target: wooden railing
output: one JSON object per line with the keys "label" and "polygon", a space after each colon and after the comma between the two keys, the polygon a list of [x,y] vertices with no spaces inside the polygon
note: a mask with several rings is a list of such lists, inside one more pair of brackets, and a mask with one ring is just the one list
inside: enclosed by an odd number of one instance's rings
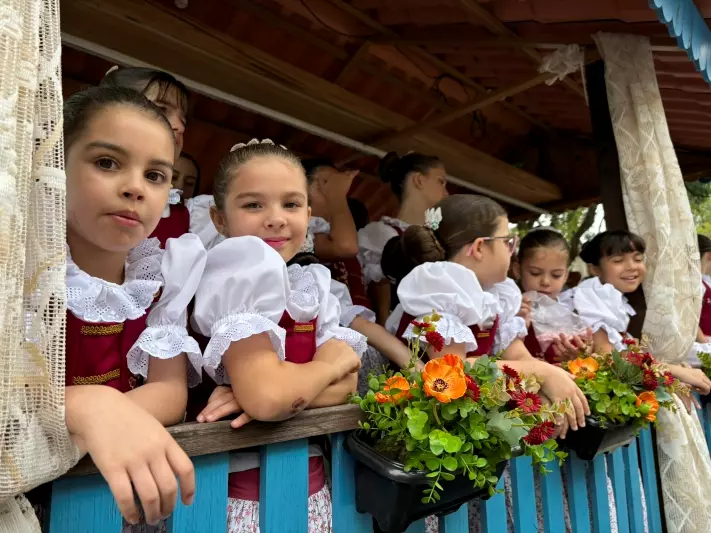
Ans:
{"label": "wooden railing", "polygon": [[[253,422],[238,431],[230,429],[228,421],[209,424],[187,424],[170,428],[171,434],[194,460],[197,489],[193,504],[188,507],[179,504],[167,524],[168,533],[224,533],[226,529],[228,459],[229,451],[261,445],[260,533],[307,533],[308,463],[308,437],[330,435],[332,450],[330,461],[334,533],[371,533],[373,529],[371,517],[357,512],[355,507],[354,462],[343,446],[345,432],[356,428],[361,413],[355,405],[305,411],[289,421],[273,424]],[[564,490],[560,469],[553,465],[551,473],[540,478],[544,533],[565,533],[564,494],[567,498],[574,533],[610,533],[606,470],[611,479],[615,496],[619,533],[643,533],[641,485],[645,491],[649,533],[663,533],[663,507],[657,485],[656,456],[651,431],[644,431],[631,445],[586,463],[571,455],[563,466],[567,485]],[[89,461],[85,460],[66,476],[53,483],[48,533],[120,533],[122,524],[121,517],[107,485]],[[515,533],[539,533],[531,458],[519,457],[511,461],[510,468],[513,491],[513,516]],[[481,503],[482,533],[505,533],[507,529],[506,497],[500,493]],[[440,533],[469,533],[468,507],[464,504],[458,511],[440,519]],[[708,442],[711,435],[711,406],[699,413]],[[406,533],[424,533],[424,520],[410,526]]]}

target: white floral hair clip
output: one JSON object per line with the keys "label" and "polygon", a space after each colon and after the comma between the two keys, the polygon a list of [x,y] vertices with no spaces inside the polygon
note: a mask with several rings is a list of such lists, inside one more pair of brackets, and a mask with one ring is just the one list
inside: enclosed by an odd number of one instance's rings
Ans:
{"label": "white floral hair clip", "polygon": [[425,221],[424,226],[434,231],[438,229],[440,224],[442,220],[442,215],[441,208],[433,208],[425,210]]}
{"label": "white floral hair clip", "polygon": [[[256,138],[254,138],[247,143],[238,143],[233,146],[230,150],[230,152],[250,146],[262,144],[275,145],[273,141],[269,139],[260,140]],[[281,149],[287,150],[287,148],[283,145],[278,145]]]}

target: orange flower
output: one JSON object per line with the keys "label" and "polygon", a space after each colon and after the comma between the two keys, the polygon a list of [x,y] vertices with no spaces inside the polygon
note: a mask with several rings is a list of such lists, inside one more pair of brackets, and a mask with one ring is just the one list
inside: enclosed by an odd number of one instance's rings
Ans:
{"label": "orange flower", "polygon": [[443,403],[448,403],[452,400],[460,398],[465,394],[467,389],[463,369],[463,364],[459,358],[453,355],[447,355],[443,357],[431,360],[426,365],[422,372],[423,384],[423,388],[426,394],[437,399]]}
{"label": "orange flower", "polygon": [[650,422],[654,422],[656,418],[656,414],[659,409],[659,404],[653,391],[647,391],[642,393],[637,396],[636,404],[637,408],[643,405],[647,405],[650,407],[648,412],[645,418]]}
{"label": "orange flower", "polygon": [[583,377],[587,379],[591,379],[595,377],[595,374],[599,367],[598,362],[592,357],[588,357],[586,358],[579,358],[569,362],[568,367],[569,372],[577,378],[579,377]]}
{"label": "orange flower", "polygon": [[380,403],[396,403],[402,399],[411,399],[410,388],[410,383],[403,376],[391,376],[385,383],[383,389],[385,392],[396,389],[401,392],[390,394],[385,394],[381,392],[376,393],[376,400]]}

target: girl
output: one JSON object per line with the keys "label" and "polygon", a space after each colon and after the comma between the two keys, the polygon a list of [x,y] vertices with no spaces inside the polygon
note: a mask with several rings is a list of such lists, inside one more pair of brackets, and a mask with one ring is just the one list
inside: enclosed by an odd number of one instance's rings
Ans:
{"label": "girl", "polygon": [[[67,246],[66,409],[67,425],[80,449],[88,452],[108,483],[127,522],[135,523],[139,516],[134,502],[133,489],[141,500],[148,524],[154,524],[172,512],[177,495],[176,475],[180,479],[182,500],[190,503],[195,488],[191,462],[162,426],[179,423],[184,416],[189,375],[196,382],[200,371],[201,356],[194,340],[187,336],[185,310],[196,289],[207,256],[199,240],[193,236],[171,241],[163,252],[156,239],[146,239],[158,223],[169,192],[175,153],[174,132],[161,110],[136,91],[118,87],[96,87],[73,95],[65,104],[64,127],[67,186]],[[186,353],[192,365],[186,365]]]}
{"label": "girl", "polygon": [[195,158],[186,152],[182,152],[174,167],[173,187],[183,191],[182,197],[186,203],[198,194],[200,187],[200,167]]}
{"label": "girl", "polygon": [[[593,277],[581,282],[579,286],[572,290],[572,304],[579,315],[586,321],[593,331],[593,347],[596,352],[606,352],[624,349],[624,343],[630,318],[636,313],[629,304],[625,295],[636,291],[641,285],[646,275],[645,258],[646,244],[642,238],[627,231],[607,231],[596,236],[583,247],[581,257],[589,267],[590,272]],[[711,382],[701,370],[674,365],[667,365],[673,376],[689,385],[702,395],[711,392]],[[690,407],[691,398],[681,398],[687,407]]]}
{"label": "girl", "polygon": [[[175,144],[175,160],[181,152],[185,130],[189,96],[186,86],[169,74],[159,70],[147,68],[122,68],[115,66],[106,73],[99,86],[126,87],[139,91],[163,111],[174,132]],[[157,237],[163,246],[168,238],[177,238],[189,231],[189,215],[187,209],[180,203],[182,190],[179,186],[171,189],[161,218],[154,232],[150,237]]]}
{"label": "girl", "polygon": [[[234,412],[243,412],[232,424],[236,429],[252,418],[268,421],[284,420],[304,409],[342,404],[356,388],[360,356],[367,347],[364,336],[339,326],[340,308],[338,301],[330,292],[331,279],[328,269],[318,264],[302,267],[298,264],[286,265],[299,251],[305,240],[310,215],[307,178],[299,161],[291,152],[268,141],[255,141],[237,146],[223,161],[214,180],[214,206],[211,212],[215,227],[227,238],[209,251],[204,275],[197,292],[193,322],[200,333],[211,338],[203,356],[206,370],[219,383],[231,383],[232,389],[218,387],[198,421],[213,421]],[[239,453],[231,461],[229,488],[228,532],[258,532],[259,453]],[[323,458],[320,450],[312,446],[310,451],[309,500],[309,531],[313,533],[331,531],[330,495],[325,482]]]}
{"label": "girl", "polygon": [[702,305],[699,326],[696,341],[692,346],[689,354],[688,361],[690,365],[696,368],[701,368],[701,362],[698,353],[711,353],[711,247],[711,239],[698,233],[698,245],[699,249],[702,280],[701,295],[702,293]]}
{"label": "girl", "polygon": [[[522,240],[519,248],[518,259],[513,266],[514,275],[520,280],[520,285],[524,293],[536,292],[557,301],[565,286],[569,271],[569,244],[561,233],[556,230],[548,228],[539,228],[531,231]],[[528,324],[528,333],[524,342],[530,353],[536,357],[554,363],[578,357],[582,351],[589,351],[591,347],[591,331],[587,337],[577,335],[569,337],[561,333],[543,353],[532,326]]]}
{"label": "girl", "polygon": [[446,171],[441,161],[436,157],[414,152],[400,158],[392,151],[384,157],[380,164],[379,174],[384,183],[389,183],[398,200],[400,207],[396,218],[382,217],[380,221],[369,224],[358,233],[359,253],[359,260],[363,268],[364,277],[376,312],[378,323],[384,324],[397,302],[396,288],[386,279],[381,266],[383,250],[387,242],[394,237],[401,235],[412,224],[423,224],[425,211],[433,206],[447,195],[446,183]]}

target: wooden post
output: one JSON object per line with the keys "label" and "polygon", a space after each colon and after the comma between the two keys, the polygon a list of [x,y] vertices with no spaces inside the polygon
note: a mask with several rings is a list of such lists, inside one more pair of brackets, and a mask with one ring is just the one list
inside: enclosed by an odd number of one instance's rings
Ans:
{"label": "wooden post", "polygon": [[[607,230],[628,230],[623,201],[618,154],[609,110],[605,80],[605,67],[603,61],[597,61],[588,65],[585,72],[586,76],[589,107],[593,132],[593,140],[596,148],[598,172],[602,202],[604,209]],[[631,320],[629,326],[629,333],[636,338],[640,337],[646,311],[646,303],[641,286],[635,293],[628,295],[629,300],[637,314]]]}

